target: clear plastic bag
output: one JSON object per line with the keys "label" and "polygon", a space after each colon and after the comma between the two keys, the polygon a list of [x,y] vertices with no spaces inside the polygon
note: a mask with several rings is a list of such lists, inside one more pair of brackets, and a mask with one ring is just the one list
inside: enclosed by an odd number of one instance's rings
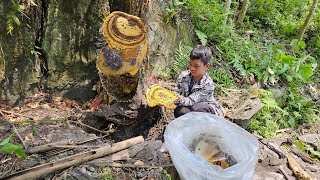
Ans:
{"label": "clear plastic bag", "polygon": [[[212,114],[199,112],[191,112],[178,118],[169,123],[164,134],[165,144],[168,149],[174,165],[182,179],[198,180],[202,179],[215,180],[248,180],[253,178],[254,169],[258,159],[258,150],[259,146],[256,138],[245,130],[233,123],[228,121],[221,117]],[[195,148],[200,141],[204,141],[212,146],[218,146],[221,151],[234,163],[224,170],[221,166],[211,164],[206,160],[194,154]]]}

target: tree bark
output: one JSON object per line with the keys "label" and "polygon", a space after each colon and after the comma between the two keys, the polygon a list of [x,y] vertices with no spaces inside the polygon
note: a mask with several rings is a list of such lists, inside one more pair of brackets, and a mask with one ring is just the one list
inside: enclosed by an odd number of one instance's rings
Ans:
{"label": "tree bark", "polygon": [[232,0],[226,0],[224,13],[225,13],[224,25],[225,24],[226,24],[228,18],[228,14],[230,10],[230,5],[231,7]]}
{"label": "tree bark", "polygon": [[304,23],[300,28],[299,32],[298,39],[301,41],[306,30],[309,23],[310,23],[312,16],[313,15],[318,4],[319,0],[314,0],[312,5],[309,11],[309,14],[308,14],[306,19]]}
{"label": "tree bark", "polygon": [[243,0],[242,7],[237,20],[236,23],[236,25],[238,25],[242,24],[246,14],[249,4],[250,3],[249,0]]}

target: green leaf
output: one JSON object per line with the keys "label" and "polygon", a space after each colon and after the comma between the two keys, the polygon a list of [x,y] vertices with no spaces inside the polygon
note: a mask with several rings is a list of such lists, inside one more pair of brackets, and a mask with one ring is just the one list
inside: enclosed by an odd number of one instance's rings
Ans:
{"label": "green leaf", "polygon": [[296,122],[294,118],[293,117],[289,117],[289,121],[288,122],[291,127],[293,127],[294,126]]}
{"label": "green leaf", "polygon": [[280,56],[282,60],[282,61],[284,64],[288,64],[290,67],[293,63],[293,62],[297,60],[298,59],[294,57],[289,55],[287,56],[288,55],[281,54],[281,56]]}
{"label": "green leaf", "polygon": [[303,151],[305,150],[305,144],[300,140],[296,140],[295,142],[294,140],[294,145],[298,147],[296,148],[298,148]]}
{"label": "green leaf", "polygon": [[25,152],[23,150],[22,146],[17,146],[20,148],[18,148],[14,151],[14,155],[15,154],[21,157],[22,158],[26,158],[27,156]]}
{"label": "green leaf", "polygon": [[307,82],[307,80],[311,77],[313,73],[312,68],[312,64],[306,64],[304,65],[300,65],[298,72],[298,76],[303,82]]}
{"label": "green leaf", "polygon": [[8,143],[4,145],[1,149],[1,151],[8,154],[12,154],[13,152],[19,148],[17,145],[10,143]]}
{"label": "green leaf", "polygon": [[9,136],[8,138],[4,139],[0,144],[0,146],[3,146],[7,144],[8,142],[9,144],[10,138]]}
{"label": "green leaf", "polygon": [[293,112],[293,113],[296,118],[301,118],[302,116],[296,111]]}
{"label": "green leaf", "polygon": [[302,49],[304,49],[306,47],[306,43],[304,41],[300,41],[299,43],[299,47]]}
{"label": "green leaf", "polygon": [[199,30],[195,29],[195,30],[197,36],[200,40],[202,44],[202,45],[206,45],[207,43],[207,38],[206,34]]}
{"label": "green leaf", "polygon": [[20,26],[21,22],[20,24],[20,21],[17,16],[13,15],[12,18],[17,25]]}
{"label": "green leaf", "polygon": [[274,73],[274,72],[269,66],[267,69],[269,73],[273,75]]}
{"label": "green leaf", "polygon": [[289,69],[289,65],[288,64],[284,64],[282,68],[278,73],[279,75],[283,73]]}

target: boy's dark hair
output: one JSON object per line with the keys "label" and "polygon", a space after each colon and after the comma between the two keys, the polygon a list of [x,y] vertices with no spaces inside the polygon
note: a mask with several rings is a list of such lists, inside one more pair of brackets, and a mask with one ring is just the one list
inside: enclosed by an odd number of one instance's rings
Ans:
{"label": "boy's dark hair", "polygon": [[200,59],[205,65],[210,63],[210,62],[212,55],[211,49],[209,47],[201,45],[196,45],[192,50],[190,54],[190,60]]}

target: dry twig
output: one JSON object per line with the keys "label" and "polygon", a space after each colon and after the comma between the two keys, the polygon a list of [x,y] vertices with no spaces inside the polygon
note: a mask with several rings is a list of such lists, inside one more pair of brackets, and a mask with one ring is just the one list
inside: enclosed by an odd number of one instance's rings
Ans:
{"label": "dry twig", "polygon": [[12,114],[13,115],[22,117],[27,118],[31,120],[35,119],[34,118],[30,116],[27,116],[22,114],[9,111],[3,110],[1,111],[8,114]]}

